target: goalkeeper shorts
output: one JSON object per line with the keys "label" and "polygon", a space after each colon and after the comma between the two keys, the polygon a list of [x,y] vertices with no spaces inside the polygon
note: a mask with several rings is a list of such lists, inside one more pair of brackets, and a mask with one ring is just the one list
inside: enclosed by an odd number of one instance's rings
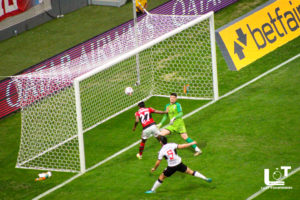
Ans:
{"label": "goalkeeper shorts", "polygon": [[182,123],[178,123],[176,124],[170,125],[165,128],[166,129],[168,130],[172,133],[177,133],[181,134],[183,133],[187,133],[185,125]]}

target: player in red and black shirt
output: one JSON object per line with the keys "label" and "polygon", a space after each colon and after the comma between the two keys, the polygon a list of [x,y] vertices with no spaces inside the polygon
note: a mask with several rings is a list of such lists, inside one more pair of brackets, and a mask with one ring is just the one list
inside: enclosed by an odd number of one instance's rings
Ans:
{"label": "player in red and black shirt", "polygon": [[157,138],[158,137],[160,132],[156,125],[156,124],[152,117],[151,113],[163,114],[167,114],[169,112],[165,111],[162,111],[156,110],[152,108],[146,108],[144,102],[140,102],[138,105],[139,109],[135,114],[135,121],[134,126],[132,130],[135,131],[137,126],[140,121],[142,123],[143,129],[141,137],[142,141],[141,141],[139,149],[139,153],[136,155],[138,159],[142,159],[142,155],[146,141],[149,137],[153,135]]}

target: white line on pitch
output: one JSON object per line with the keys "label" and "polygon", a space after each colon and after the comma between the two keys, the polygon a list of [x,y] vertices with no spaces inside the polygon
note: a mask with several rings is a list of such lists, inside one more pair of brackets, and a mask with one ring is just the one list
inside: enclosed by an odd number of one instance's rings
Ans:
{"label": "white line on pitch", "polygon": [[[300,53],[273,68],[262,74],[242,85],[231,91],[222,96],[216,101],[212,101],[187,114],[188,115],[183,116],[183,118],[187,118],[205,108],[213,104],[219,100],[228,96],[236,92],[254,82],[274,71],[278,69],[288,63],[300,57]],[[86,172],[90,171],[103,164],[133,147],[137,145],[140,141],[141,140],[136,141],[136,142],[125,148],[105,159],[101,161],[95,165],[87,169]],[[60,188],[74,180],[84,174],[79,173],[62,183],[37,196],[38,197],[33,198],[33,200],[37,200],[47,195]]]}

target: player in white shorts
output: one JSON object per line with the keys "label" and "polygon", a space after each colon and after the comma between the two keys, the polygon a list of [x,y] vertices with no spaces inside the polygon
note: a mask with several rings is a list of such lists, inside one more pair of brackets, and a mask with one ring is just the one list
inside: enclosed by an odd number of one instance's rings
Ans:
{"label": "player in white shorts", "polygon": [[160,136],[160,142],[162,146],[161,150],[159,152],[158,159],[155,164],[155,165],[151,170],[151,172],[154,172],[158,167],[163,157],[167,160],[168,164],[168,166],[159,177],[157,181],[154,184],[151,190],[146,191],[145,193],[154,193],[156,190],[162,183],[165,178],[169,177],[177,171],[183,172],[199,178],[203,179],[208,182],[211,182],[212,180],[211,178],[207,178],[199,172],[191,170],[187,166],[183,164],[181,158],[177,153],[177,149],[187,148],[188,147],[197,143],[195,141],[187,144],[185,144],[167,143],[167,138],[163,136]]}
{"label": "player in white shorts", "polygon": [[135,131],[137,126],[140,121],[142,123],[143,129],[141,137],[142,141],[141,141],[139,149],[139,153],[136,155],[138,159],[142,159],[142,155],[145,145],[146,141],[149,137],[153,135],[157,138],[159,136],[160,132],[156,125],[156,124],[152,117],[151,113],[164,114],[169,113],[166,111],[162,111],[156,110],[152,108],[146,108],[144,102],[140,102],[138,105],[139,109],[135,114],[135,122],[134,126],[132,130]]}

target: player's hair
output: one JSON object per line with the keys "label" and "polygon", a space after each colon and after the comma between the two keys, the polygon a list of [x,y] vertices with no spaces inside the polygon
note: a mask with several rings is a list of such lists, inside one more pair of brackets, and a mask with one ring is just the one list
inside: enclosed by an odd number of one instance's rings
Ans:
{"label": "player's hair", "polygon": [[160,140],[163,144],[167,144],[167,138],[163,136],[160,136]]}
{"label": "player's hair", "polygon": [[145,103],[142,101],[143,102],[139,102],[138,105],[139,107],[143,107],[144,108],[145,107]]}
{"label": "player's hair", "polygon": [[170,96],[174,96],[177,97],[177,93],[171,93]]}

